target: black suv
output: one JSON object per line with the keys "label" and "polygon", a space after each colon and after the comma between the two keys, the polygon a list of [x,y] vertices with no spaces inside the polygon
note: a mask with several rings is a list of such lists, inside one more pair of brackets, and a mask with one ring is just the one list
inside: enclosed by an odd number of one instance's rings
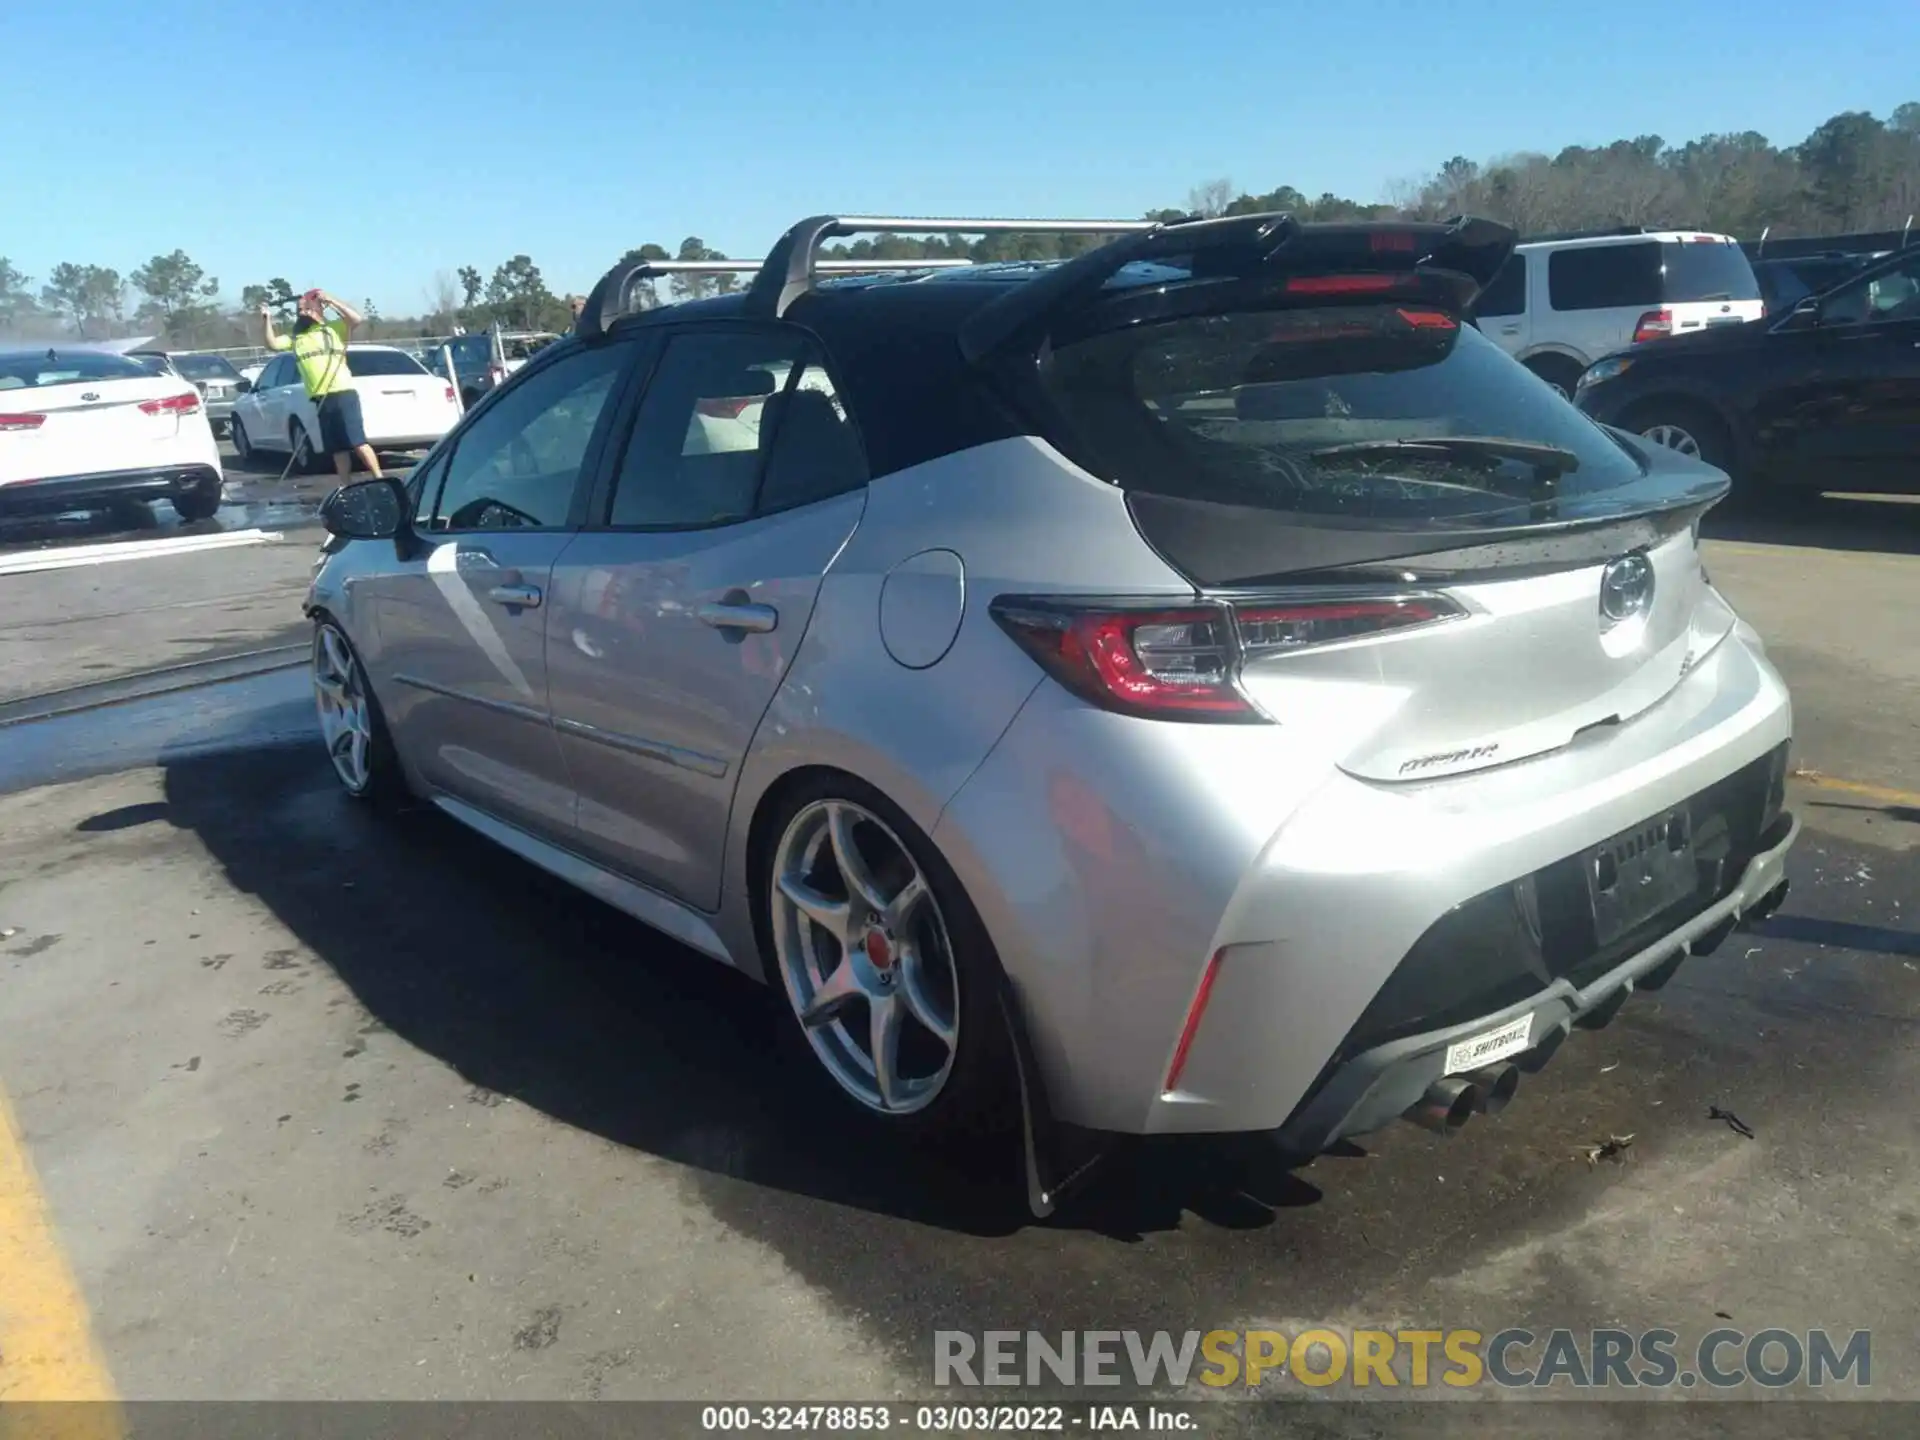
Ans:
{"label": "black suv", "polygon": [[1593,363],[1577,383],[1576,404],[1594,418],[1703,459],[1735,477],[1734,498],[1751,502],[1806,491],[1902,492],[1920,490],[1920,244],[1872,265],[1823,294],[1803,298],[1781,317],[1639,344]]}

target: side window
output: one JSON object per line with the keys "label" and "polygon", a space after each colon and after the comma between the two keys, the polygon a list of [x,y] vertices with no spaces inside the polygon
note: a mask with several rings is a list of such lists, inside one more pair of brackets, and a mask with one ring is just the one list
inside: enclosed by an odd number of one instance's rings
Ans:
{"label": "side window", "polygon": [[796,366],[804,364],[808,346],[797,332],[760,330],[680,333],[669,340],[642,402],[614,489],[607,522],[617,527],[687,528],[736,522],[752,514],[766,447],[773,438],[768,413]]}
{"label": "side window", "polygon": [[784,393],[768,401],[762,428],[773,432],[757,508],[761,512],[789,509],[860,488],[868,479],[867,463],[847,411],[819,357],[813,354]]}
{"label": "side window", "polygon": [[1549,305],[1558,312],[1616,308],[1656,308],[1661,300],[1661,247],[1657,242],[1647,241],[1616,244],[1577,246],[1552,251],[1548,258]]}
{"label": "side window", "polygon": [[435,530],[554,528],[566,525],[587,449],[617,378],[633,353],[630,346],[616,344],[576,352],[530,376],[499,396],[456,440],[430,527]]}
{"label": "side window", "polygon": [[1920,320],[1920,255],[1911,260],[1870,280],[1860,281],[1835,291],[1821,304],[1820,319],[1822,327]]}
{"label": "side window", "polygon": [[416,529],[424,530],[430,528],[434,502],[437,498],[440,485],[446,471],[450,448],[442,446],[423,464],[416,467],[409,477],[405,489],[408,500],[408,508]]}
{"label": "side window", "polygon": [[1514,252],[1478,298],[1473,308],[1475,318],[1494,318],[1524,314],[1526,297],[1526,256]]}

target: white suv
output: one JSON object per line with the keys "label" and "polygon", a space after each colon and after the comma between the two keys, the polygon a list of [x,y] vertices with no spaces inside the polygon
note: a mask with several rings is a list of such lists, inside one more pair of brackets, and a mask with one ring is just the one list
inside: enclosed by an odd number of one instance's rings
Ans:
{"label": "white suv", "polygon": [[1570,395],[1581,372],[1594,360],[1635,343],[1713,326],[1759,319],[1766,313],[1759,284],[1740,244],[1726,235],[1685,231],[1652,231],[1636,228],[1521,243],[1475,305],[1475,317],[1481,331],[1563,394]]}

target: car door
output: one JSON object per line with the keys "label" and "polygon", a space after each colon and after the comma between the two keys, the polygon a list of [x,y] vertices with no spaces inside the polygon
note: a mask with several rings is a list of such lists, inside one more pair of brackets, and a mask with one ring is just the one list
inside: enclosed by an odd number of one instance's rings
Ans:
{"label": "car door", "polygon": [[556,357],[482,409],[428,461],[417,504],[426,517],[414,555],[368,583],[380,633],[375,676],[397,741],[429,787],[518,826],[564,842],[573,825],[574,791],[553,735],[548,709],[545,618],[553,563],[574,536],[619,386],[637,349],[632,343],[616,341]]}
{"label": "car door", "polygon": [[1768,341],[1777,362],[1769,366],[1769,392],[1760,397],[1755,410],[1763,419],[1763,445],[1781,465],[1835,489],[1853,484],[1868,488],[1913,488],[1915,456],[1920,454],[1920,252],[1898,264],[1872,272],[1821,297],[1817,324],[1788,323]]}
{"label": "car door", "polygon": [[[823,574],[857,524],[864,505],[866,468],[859,441],[822,357],[803,331],[769,326],[671,330],[638,407],[629,442],[596,501],[588,526],[556,565],[547,637],[555,733],[579,792],[579,843],[588,854],[696,907],[716,909],[731,805],[743,758],[805,633]],[[715,424],[757,405],[758,425]]]}
{"label": "car door", "polygon": [[277,449],[285,446],[285,417],[277,414],[279,407],[277,391],[284,369],[293,363],[288,356],[276,356],[267,362],[251,392],[243,397],[238,411],[250,442],[257,448]]}

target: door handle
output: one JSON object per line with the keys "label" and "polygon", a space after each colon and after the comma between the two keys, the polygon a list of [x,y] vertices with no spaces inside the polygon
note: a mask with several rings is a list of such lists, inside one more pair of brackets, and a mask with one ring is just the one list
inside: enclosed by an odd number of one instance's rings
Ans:
{"label": "door handle", "polygon": [[1519,335],[1521,327],[1517,324],[1502,326],[1502,334],[1509,335]]}
{"label": "door handle", "polygon": [[699,606],[696,611],[697,617],[706,624],[718,629],[765,633],[773,631],[777,626],[778,614],[773,606],[751,603],[719,603],[709,602]]}
{"label": "door handle", "polygon": [[492,587],[487,593],[488,599],[501,605],[523,608],[538,608],[542,601],[542,592],[538,587],[526,584],[503,584]]}

